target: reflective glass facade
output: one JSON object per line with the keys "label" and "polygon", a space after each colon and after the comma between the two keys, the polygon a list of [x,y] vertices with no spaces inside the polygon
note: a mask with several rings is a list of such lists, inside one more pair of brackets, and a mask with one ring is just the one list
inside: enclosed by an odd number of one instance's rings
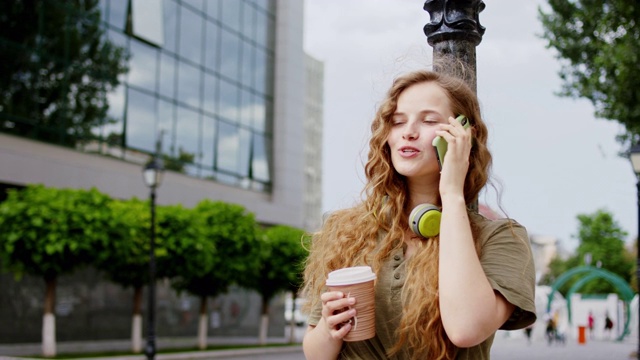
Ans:
{"label": "reflective glass facade", "polygon": [[[148,199],[149,191],[142,179],[143,165],[155,149],[156,134],[164,129],[163,150],[166,165],[174,166],[174,171],[166,171],[157,193],[157,205],[178,204],[191,208],[205,198],[242,205],[264,226],[283,224],[298,227],[308,227],[305,217],[317,217],[320,201],[305,210],[306,193],[320,187],[306,185],[308,167],[319,166],[320,132],[308,133],[307,122],[316,130],[321,130],[321,116],[306,117],[305,65],[303,47],[303,2],[294,0],[251,1],[245,0],[99,0],[98,20],[105,37],[122,47],[129,55],[129,72],[122,76],[122,84],[107,93],[111,123],[91,127],[85,132],[67,130],[54,121],[46,123],[48,114],[17,116],[8,107],[0,108],[0,190],[34,184],[60,188],[95,188],[117,199]],[[59,278],[56,299],[57,342],[89,340],[83,346],[104,339],[121,339],[126,352],[130,347],[132,291],[101,280],[90,270]],[[8,323],[22,325],[0,332],[0,343],[15,349],[18,342],[30,344],[41,341],[42,302],[37,290],[42,288],[41,279],[26,276],[19,284],[8,274],[0,277],[0,285],[13,305],[0,308]],[[242,289],[231,289],[230,293],[211,300],[209,336],[252,336],[258,332],[260,310],[258,294]],[[175,294],[165,282],[158,284],[158,337],[191,339],[198,324],[199,300],[184,294]],[[35,73],[44,77],[40,61],[46,62],[46,55],[30,43],[9,38],[16,32],[0,33],[0,45],[15,52],[4,58],[35,59]],[[66,24],[76,29],[80,8],[65,0],[45,0],[38,4],[51,4],[46,21],[60,17],[51,15],[57,7],[72,20]],[[283,316],[270,320],[269,335],[284,336]],[[275,298],[269,313],[283,313],[283,302]],[[24,27],[40,29],[45,21],[29,20]],[[105,68],[104,62],[85,62],[92,70]],[[37,108],[29,97],[22,108]],[[15,132],[24,124],[32,125],[28,132]],[[93,96],[88,101],[102,101],[102,97]],[[313,162],[308,162],[306,154],[313,155]],[[317,181],[320,168],[312,178]],[[319,192],[312,200],[319,201]]]}
{"label": "reflective glass facade", "polygon": [[[115,139],[127,149],[148,153],[154,152],[158,133],[163,132],[163,152],[179,170],[190,176],[208,179],[244,188],[270,192],[272,177],[272,130],[274,99],[273,77],[275,52],[274,47],[275,10],[271,0],[161,0],[161,8],[150,14],[136,14],[136,0],[100,0],[102,22],[110,41],[125,48],[130,57],[128,74],[124,77],[122,85],[107,96],[110,106],[109,115],[116,122],[95,129],[96,135],[104,139]],[[160,22],[160,26],[146,25],[143,21]]]}
{"label": "reflective glass facade", "polygon": [[305,61],[303,47],[303,2],[283,0],[100,0],[78,4],[63,0],[50,0],[35,9],[18,9],[4,24],[7,30],[0,35],[0,54],[5,75],[0,100],[0,170],[0,185],[17,186],[38,183],[53,187],[96,188],[116,198],[147,197],[147,189],[141,179],[140,170],[156,150],[156,139],[162,139],[161,149],[166,171],[158,197],[158,204],[181,204],[189,208],[205,198],[239,204],[251,211],[262,224],[284,224],[300,227],[306,226],[303,218],[314,212],[303,212],[304,193],[316,188],[305,185],[306,150],[321,152],[317,135],[307,142],[305,132]]}

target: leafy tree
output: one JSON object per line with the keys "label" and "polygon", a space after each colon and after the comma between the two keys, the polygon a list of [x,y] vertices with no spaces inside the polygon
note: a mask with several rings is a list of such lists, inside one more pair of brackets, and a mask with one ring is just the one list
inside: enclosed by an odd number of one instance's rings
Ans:
{"label": "leafy tree", "polygon": [[124,201],[115,201],[110,204],[112,216],[111,223],[109,227],[109,241],[105,251],[98,254],[94,264],[98,270],[103,271],[110,280],[126,288],[133,288],[132,352],[137,353],[142,352],[142,313],[143,287],[149,283],[149,254],[150,224],[150,211],[148,203],[135,198]]}
{"label": "leafy tree", "polygon": [[[248,212],[245,208],[239,205],[216,201],[202,200],[193,210],[193,217],[198,221],[205,239],[213,245],[215,253],[211,266],[206,268],[207,272],[203,275],[200,271],[190,270],[184,271],[173,283],[174,288],[180,291],[186,291],[201,298],[199,330],[198,331],[199,347],[203,350],[206,346],[208,317],[207,312],[207,299],[227,292],[230,285],[235,284],[246,287],[253,282],[259,270],[259,259],[258,254],[260,244],[257,237],[257,225],[253,214]],[[196,261],[193,266],[198,266]]]}
{"label": "leafy tree", "polygon": [[[553,259],[550,265],[550,271],[545,280],[549,285],[562,274],[574,267],[586,265],[584,261],[586,253],[591,255],[590,266],[600,266],[604,269],[616,274],[629,283],[633,276],[634,258],[625,247],[624,239],[627,234],[619,225],[610,212],[601,209],[591,214],[582,214],[576,215],[580,225],[576,236],[580,242],[575,254],[565,261],[558,258]],[[580,291],[587,294],[608,293],[618,292],[614,286],[602,279],[597,279],[586,284]],[[574,283],[580,279],[583,275],[577,275],[558,290],[565,295]]]}
{"label": "leafy tree", "polygon": [[[259,276],[253,286],[261,295],[262,299],[261,314],[261,323],[258,343],[265,344],[267,335],[269,310],[269,303],[276,294],[283,291],[292,291],[293,311],[295,310],[295,303],[296,295],[302,282],[303,262],[308,253],[302,245],[302,239],[305,233],[303,230],[283,225],[278,225],[265,230],[262,239],[260,258],[261,262]],[[292,329],[294,321],[292,318]]]}
{"label": "leafy tree", "polygon": [[216,250],[214,242],[206,237],[200,220],[193,210],[184,208],[180,205],[167,205],[158,207],[157,234],[157,241],[161,248],[161,253],[156,252],[158,260],[158,277],[167,278],[179,279],[204,276],[211,272],[215,260]]}
{"label": "leafy tree", "polygon": [[[579,255],[583,256],[589,252],[592,257],[592,265],[601,264],[602,268],[612,272],[619,276],[629,283],[631,279],[630,274],[633,267],[633,261],[629,261],[625,247],[624,239],[627,234],[609,212],[601,209],[592,214],[581,214],[577,216],[580,225],[577,237],[581,240],[577,250]],[[614,286],[602,280],[589,283],[584,288],[583,292],[592,293],[603,293],[616,292]]]}
{"label": "leafy tree", "polygon": [[564,83],[560,95],[576,98],[581,97],[590,100],[595,108],[595,115],[601,118],[617,121],[625,127],[626,132],[618,136],[618,141],[627,146],[636,143],[640,140],[640,89],[637,85],[640,81],[640,21],[640,8],[636,0],[591,1],[583,0],[547,0],[550,7],[549,13],[539,8],[539,16],[544,30],[542,37],[548,41],[547,47],[555,49],[559,59],[563,60],[563,65],[559,74]]}
{"label": "leafy tree", "polygon": [[124,49],[115,45],[103,36],[103,31],[100,26],[99,0],[15,0],[11,1],[0,1],[0,74],[0,131],[70,146],[92,138],[91,130],[109,121],[107,117],[108,103],[105,95],[119,84],[119,76],[127,71],[127,57]]}
{"label": "leafy tree", "polygon": [[0,263],[18,277],[27,274],[43,278],[46,286],[44,303],[43,330],[43,355],[47,357],[56,356],[55,337],[55,301],[56,281],[60,275],[67,274],[82,266],[90,263],[96,258],[95,254],[102,252],[109,240],[107,232],[111,217],[110,198],[94,189],[88,190],[79,190],[46,188],[40,185],[33,185],[20,190],[8,189],[8,198],[0,204]]}
{"label": "leafy tree", "polygon": [[[133,302],[132,351],[138,354],[142,349],[142,306],[143,302],[142,291],[144,286],[149,284],[150,209],[149,202],[134,198],[126,201],[119,201],[112,203],[114,217],[111,228],[109,248],[100,257],[96,264],[98,268],[105,271],[110,279],[125,288],[131,286],[134,290]],[[179,205],[169,205],[167,206],[157,206],[155,253],[156,258],[157,278],[175,278],[178,282],[186,277],[201,276],[209,272],[213,264],[214,245],[203,236],[202,229],[192,211]]]}
{"label": "leafy tree", "polygon": [[[166,253],[159,256],[158,265],[158,276],[171,279],[174,288],[179,291],[192,289],[190,279],[202,279],[213,272],[217,258],[215,243],[205,235],[202,219],[196,211],[183,208],[181,205],[162,206],[158,211],[158,237]],[[199,324],[199,340],[200,348],[206,348],[206,330],[208,324],[206,320]],[[202,302],[206,304],[206,299]]]}

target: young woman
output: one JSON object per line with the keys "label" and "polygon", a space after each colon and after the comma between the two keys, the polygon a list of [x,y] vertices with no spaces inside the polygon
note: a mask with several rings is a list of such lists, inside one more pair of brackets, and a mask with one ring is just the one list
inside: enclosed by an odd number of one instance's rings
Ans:
{"label": "young woman", "polygon": [[[495,332],[499,329],[521,329],[535,322],[534,288],[535,275],[527,231],[515,221],[507,219],[489,221],[471,208],[488,179],[491,156],[487,148],[487,128],[482,120],[477,98],[467,85],[456,78],[429,71],[417,71],[396,79],[373,120],[369,154],[365,169],[367,181],[362,202],[351,208],[333,212],[327,219],[321,231],[314,235],[305,270],[305,292],[309,302],[309,326],[302,343],[306,359],[488,359]],[[375,289],[376,337],[365,341],[347,342],[342,340],[350,330],[355,310],[344,311],[358,300],[341,293],[327,291],[325,281],[329,272],[340,268],[369,264],[377,274]],[[413,232],[408,220],[413,209],[420,204],[433,204],[441,213],[439,233],[424,236]],[[448,150],[440,170],[432,142],[437,135],[448,142]],[[471,124],[466,130],[455,117],[465,115]]]}

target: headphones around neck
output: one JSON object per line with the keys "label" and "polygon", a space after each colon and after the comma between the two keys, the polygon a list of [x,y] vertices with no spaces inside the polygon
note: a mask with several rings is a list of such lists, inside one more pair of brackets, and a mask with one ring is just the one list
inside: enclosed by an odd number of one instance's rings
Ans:
{"label": "headphones around neck", "polygon": [[414,233],[425,238],[429,238],[437,236],[439,233],[440,228],[441,212],[437,206],[425,203],[417,206],[411,211],[409,218],[409,226]]}

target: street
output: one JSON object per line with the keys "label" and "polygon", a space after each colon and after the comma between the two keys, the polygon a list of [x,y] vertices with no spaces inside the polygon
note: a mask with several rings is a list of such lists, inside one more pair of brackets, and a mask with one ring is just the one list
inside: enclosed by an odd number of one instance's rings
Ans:
{"label": "street", "polygon": [[[587,339],[586,344],[578,344],[575,339],[568,338],[564,344],[555,344],[550,345],[541,337],[534,337],[530,345],[521,333],[500,331],[496,335],[491,351],[491,360],[558,360],[629,360],[637,348],[638,343],[636,338],[629,337],[623,342],[599,339]],[[155,357],[159,360],[229,359],[234,360],[305,360],[300,346],[288,346],[284,347],[250,348],[195,352],[159,354]],[[144,355],[96,358],[86,358],[86,360],[144,360]],[[304,327],[297,327],[295,331],[296,340],[301,343]],[[0,350],[0,360],[18,358],[5,356],[9,354]],[[217,339],[221,344],[226,340]],[[237,338],[235,343],[241,343]],[[19,355],[14,350],[13,355]],[[32,350],[33,354],[38,350]]]}
{"label": "street", "polygon": [[[564,345],[555,345],[550,346],[544,341],[535,341],[529,346],[525,339],[512,339],[496,338],[491,354],[491,360],[553,360],[557,359],[568,360],[626,360],[631,359],[631,354],[635,351],[636,343],[632,342],[621,343],[600,341],[593,341],[589,343],[580,345],[573,341],[569,341]],[[266,360],[305,360],[301,350],[292,352],[265,354],[254,354],[248,355],[224,357],[228,359],[239,360],[253,360],[257,359]]]}
{"label": "street", "polygon": [[299,351],[293,352],[280,353],[262,354],[257,354],[236,356],[222,357],[220,358],[216,357],[216,359],[244,360],[304,360],[305,358],[303,354],[301,348]]}
{"label": "street", "polygon": [[581,360],[626,360],[631,358],[631,354],[637,349],[637,339],[618,342],[607,340],[587,340],[587,344],[578,344],[575,339],[567,339],[565,344],[555,344],[549,345],[544,339],[539,339],[535,340],[529,345],[524,337],[514,338],[506,338],[504,332],[499,332],[496,336],[491,352],[491,360],[510,360],[514,359],[539,360],[572,359]]}
{"label": "street", "polygon": [[[535,339],[529,345],[525,338],[509,332],[499,331],[496,335],[491,352],[491,360],[558,360],[629,360],[637,347],[637,340],[628,339],[624,342],[618,342],[606,340],[587,340],[587,344],[578,344],[575,339],[567,339],[565,344],[554,344],[550,345],[543,339]],[[301,348],[287,350],[287,352],[267,353],[258,353],[224,357],[216,357],[217,359],[248,360],[252,359],[269,360],[304,360]],[[302,335],[302,328],[296,330],[296,335]]]}
{"label": "street", "polygon": [[[557,359],[568,360],[629,360],[637,348],[637,339],[628,339],[622,343],[608,340],[587,340],[586,344],[578,344],[575,339],[567,339],[565,344],[554,344],[550,345],[542,338],[535,339],[529,345],[525,338],[516,332],[499,331],[496,335],[491,352],[491,360],[553,360]],[[231,357],[228,359],[241,360],[257,359],[272,360],[300,360],[305,358],[300,350],[295,352],[272,354],[254,354],[250,356]],[[296,339],[302,341],[303,327],[296,329]]]}

